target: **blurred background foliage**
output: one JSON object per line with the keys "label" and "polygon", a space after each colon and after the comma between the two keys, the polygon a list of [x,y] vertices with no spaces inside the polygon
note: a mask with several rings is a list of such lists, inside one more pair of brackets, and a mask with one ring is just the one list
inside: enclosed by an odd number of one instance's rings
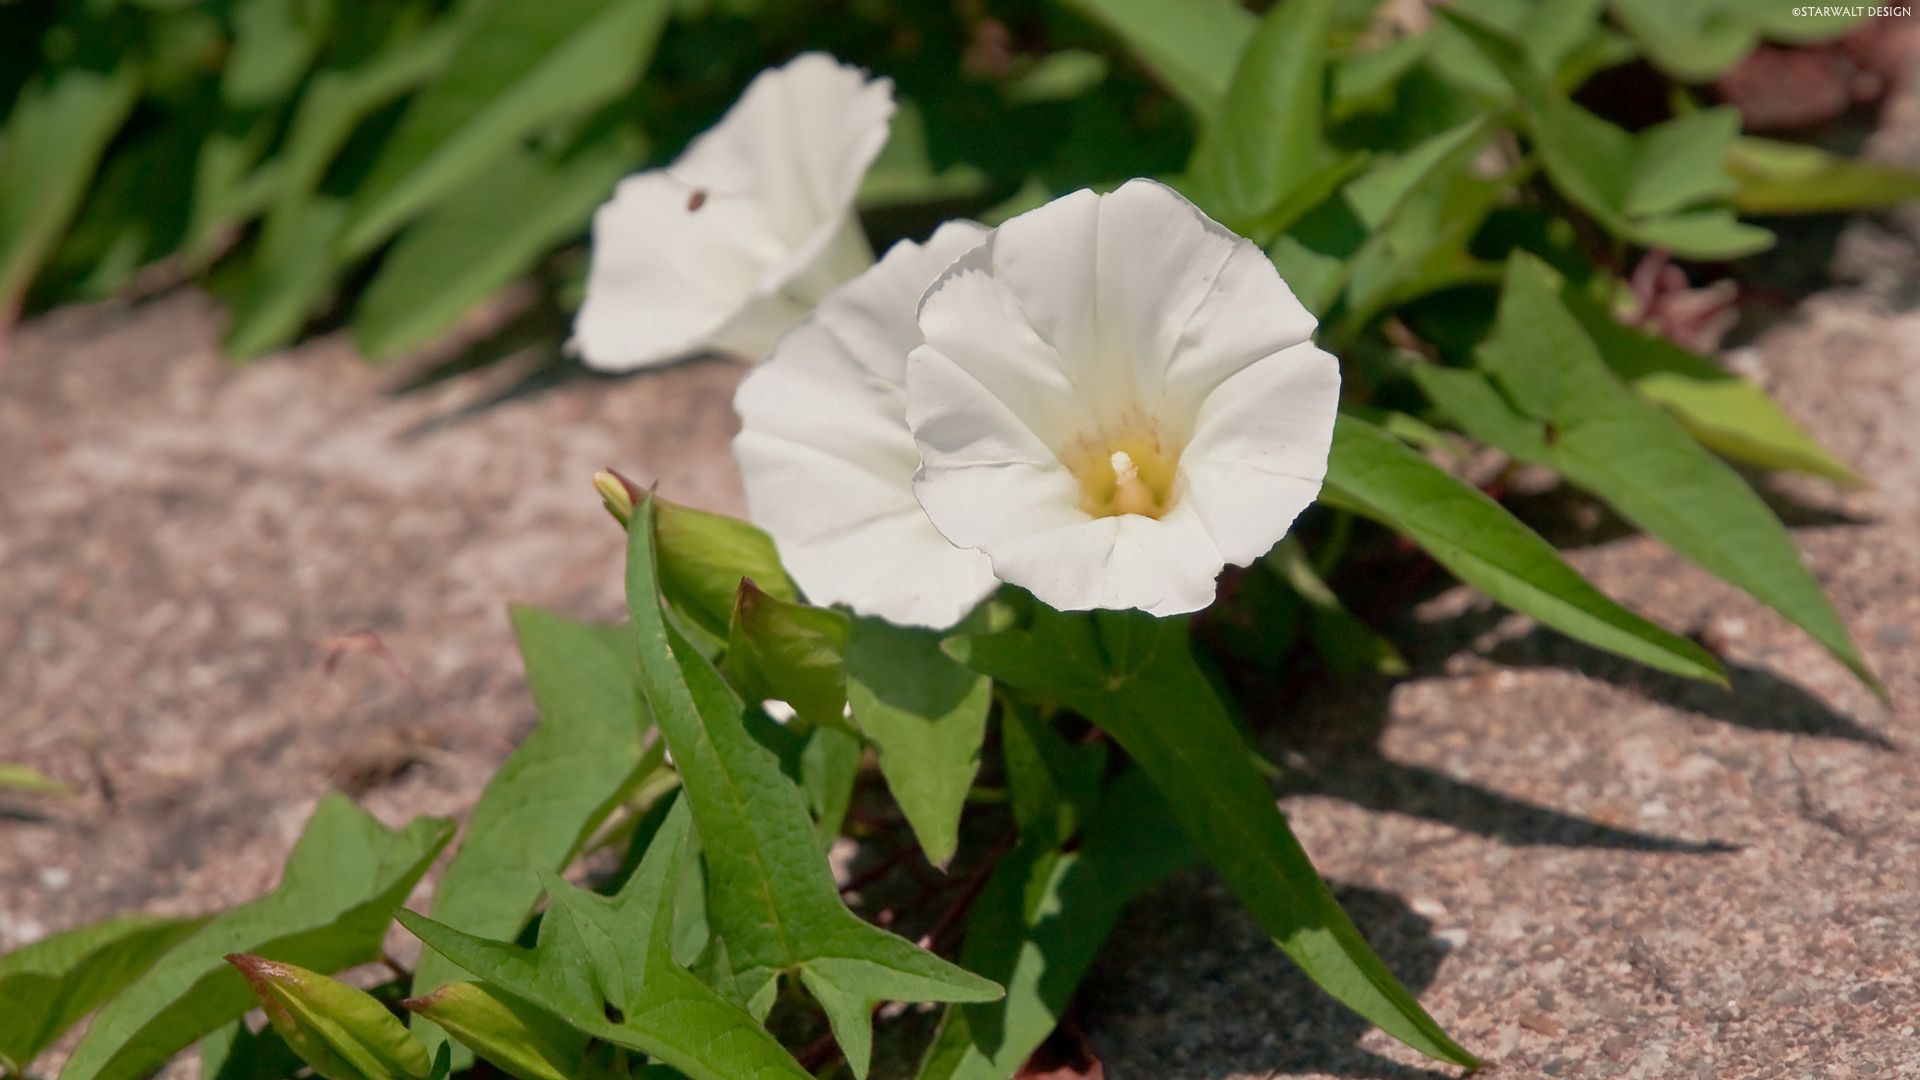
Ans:
{"label": "blurred background foliage", "polygon": [[[1266,5],[1216,0],[281,0],[10,0],[0,17],[0,320],[66,302],[201,280],[231,309],[225,348],[242,360],[288,344],[312,328],[348,323],[362,352],[378,361],[433,341],[475,304],[531,274],[561,312],[577,301],[586,223],[621,174],[670,159],[724,110],[752,74],[806,49],[822,49],[895,79],[902,102],[891,144],[867,181],[861,205],[877,248],[960,213],[992,220],[1066,190],[1184,169]],[[1764,40],[1825,40],[1847,29],[1851,20],[1790,17],[1786,4],[1740,0],[1615,0],[1572,3],[1479,0],[1454,6],[1513,33],[1553,82],[1521,109],[1552,114],[1529,131],[1553,186],[1533,185],[1531,205],[1513,199],[1515,184],[1467,175],[1408,232],[1493,262],[1501,247],[1540,237],[1573,209],[1624,240],[1718,259],[1751,252],[1764,234],[1728,221],[1666,221],[1690,196],[1646,199],[1675,176],[1635,175],[1626,160],[1595,189],[1578,175],[1596,157],[1642,154],[1633,141],[1574,137],[1557,92],[1602,82],[1596,109],[1636,129],[1669,117]],[[1507,73],[1464,31],[1419,4],[1340,0],[1332,8],[1324,134],[1288,207],[1267,207],[1269,220],[1232,223],[1265,236],[1363,170],[1369,155],[1393,154],[1515,101]],[[1881,169],[1836,174],[1828,157],[1733,137],[1718,120],[1668,135],[1729,158],[1742,207],[1772,213],[1888,204],[1915,191],[1913,178]],[[1353,323],[1408,292],[1406,281],[1382,281]],[[1315,260],[1277,258],[1292,278]],[[1308,232],[1340,228],[1322,213]]]}

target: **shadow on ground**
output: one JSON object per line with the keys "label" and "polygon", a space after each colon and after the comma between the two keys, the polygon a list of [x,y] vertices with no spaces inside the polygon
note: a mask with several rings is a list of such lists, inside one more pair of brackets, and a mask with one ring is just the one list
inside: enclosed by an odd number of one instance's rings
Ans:
{"label": "shadow on ground", "polygon": [[[1135,904],[1117,928],[1110,946],[1083,986],[1078,1008],[1110,1078],[1282,1076],[1302,1072],[1370,1080],[1439,1080],[1453,1073],[1395,1063],[1358,1044],[1371,1027],[1316,986],[1277,950],[1210,872],[1185,873]],[[1395,894],[1336,884],[1338,900],[1408,988],[1418,996],[1436,978],[1448,946],[1433,935],[1433,925]],[[1228,1002],[1234,1011],[1232,1025],[1221,1025],[1216,1014]]]}

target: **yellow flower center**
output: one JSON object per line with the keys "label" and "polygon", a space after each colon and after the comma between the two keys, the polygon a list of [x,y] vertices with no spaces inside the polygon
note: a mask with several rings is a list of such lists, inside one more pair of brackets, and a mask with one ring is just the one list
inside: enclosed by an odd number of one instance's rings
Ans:
{"label": "yellow flower center", "polygon": [[1060,456],[1081,487],[1080,507],[1094,518],[1133,514],[1159,519],[1173,506],[1179,451],[1167,447],[1157,435],[1126,434],[1116,437],[1082,438]]}

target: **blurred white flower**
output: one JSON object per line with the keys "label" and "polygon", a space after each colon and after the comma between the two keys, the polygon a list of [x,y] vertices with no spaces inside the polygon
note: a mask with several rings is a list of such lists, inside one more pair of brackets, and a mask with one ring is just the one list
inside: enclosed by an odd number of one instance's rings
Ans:
{"label": "blurred white flower", "polygon": [[822,53],[806,53],[777,69],[762,71],[717,125],[697,138],[673,165],[627,177],[595,215],[586,299],[575,322],[573,344],[587,365],[609,371],[634,370],[713,349],[756,361],[819,298],[872,263],[872,255],[851,206],[867,169],[886,142],[893,105],[891,80],[873,78]]}
{"label": "blurred white flower", "polygon": [[789,571],[813,603],[838,604],[900,624],[944,628],[955,624],[997,586],[987,557],[953,546],[935,529],[913,495],[913,478],[921,459],[907,425],[903,381],[909,353],[922,342],[914,314],[924,290],[955,258],[979,242],[986,230],[972,223],[954,222],[943,226],[923,245],[902,241],[866,272],[825,298],[742,383],[734,401],[743,425],[733,447],[742,472],[750,518],[771,534]]}
{"label": "blurred white flower", "polygon": [[1326,467],[1339,391],[1338,362],[1309,341],[1316,325],[1259,248],[1209,219],[1180,195],[1152,181],[1134,180],[1107,196],[1080,191],[1006,222],[944,273],[921,302],[918,321],[926,342],[910,355],[906,414],[923,461],[914,490],[934,525],[954,544],[989,554],[995,574],[1058,609],[1137,608],[1160,616],[1192,611],[1212,603],[1217,573],[1227,564],[1246,565],[1270,550],[1319,491]]}

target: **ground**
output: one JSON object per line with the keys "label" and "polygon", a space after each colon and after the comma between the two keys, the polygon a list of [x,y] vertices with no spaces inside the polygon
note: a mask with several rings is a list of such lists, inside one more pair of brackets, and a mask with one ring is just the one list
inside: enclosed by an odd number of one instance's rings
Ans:
{"label": "ground", "polygon": [[[628,379],[531,376],[518,360],[411,389],[412,375],[367,368],[339,333],[243,369],[218,358],[219,308],[200,293],[179,291],[143,301],[63,310],[27,323],[0,371],[0,760],[29,762],[78,788],[69,799],[0,798],[0,950],[126,908],[185,913],[264,891],[317,796],[344,788],[385,819],[463,811],[532,716],[503,609],[512,599],[597,617],[618,612],[621,534],[605,519],[588,477],[612,464],[683,501],[738,512],[728,398],[741,368],[713,360]],[[1823,265],[1839,278],[1753,334],[1732,359],[1873,483],[1861,492],[1786,480],[1769,489],[1890,693],[1883,705],[1785,622],[1645,540],[1575,514],[1562,529],[1574,562],[1610,594],[1724,653],[1735,675],[1731,693],[1681,683],[1575,645],[1458,588],[1435,596],[1388,628],[1415,668],[1399,682],[1316,685],[1269,729],[1295,777],[1283,802],[1308,849],[1385,957],[1443,1023],[1508,1077],[1920,1077],[1920,663],[1920,322],[1913,245],[1898,219],[1853,222]],[[1418,1077],[1429,1072],[1304,983],[1210,877],[1189,875],[1135,908],[1075,1015],[1113,1078]]]}

